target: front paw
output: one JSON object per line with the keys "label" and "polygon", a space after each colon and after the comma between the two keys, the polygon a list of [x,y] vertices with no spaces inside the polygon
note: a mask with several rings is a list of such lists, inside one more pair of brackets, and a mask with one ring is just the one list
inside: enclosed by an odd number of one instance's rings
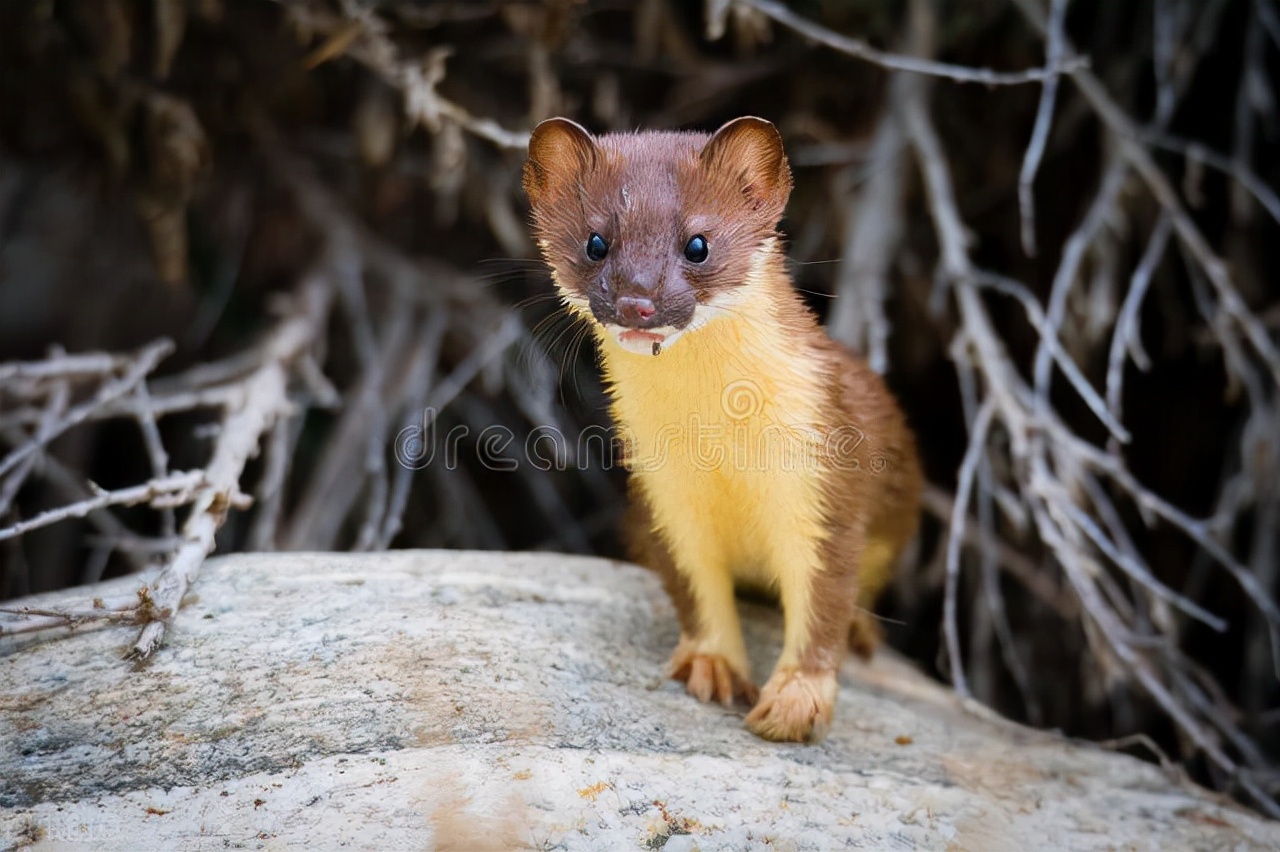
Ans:
{"label": "front paw", "polygon": [[688,693],[704,703],[714,700],[728,707],[737,699],[750,706],[756,702],[759,691],[746,673],[731,663],[728,658],[720,654],[709,653],[699,650],[694,642],[683,637],[669,662],[668,677],[685,682]]}
{"label": "front paw", "polygon": [[794,668],[776,670],[764,686],[758,702],[746,719],[747,727],[762,738],[775,741],[816,743],[824,738],[830,726],[837,690],[835,672],[807,673]]}

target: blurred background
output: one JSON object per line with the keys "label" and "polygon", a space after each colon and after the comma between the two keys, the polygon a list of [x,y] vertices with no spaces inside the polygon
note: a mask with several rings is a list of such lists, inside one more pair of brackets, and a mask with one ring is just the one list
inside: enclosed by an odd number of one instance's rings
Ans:
{"label": "blurred background", "polygon": [[[1280,139],[1274,83],[1280,63],[1280,5],[1273,0],[911,0],[635,0],[416,2],[354,0],[9,0],[0,4],[0,601],[180,562],[217,531],[216,550],[472,548],[623,554],[615,528],[623,503],[623,473],[575,438],[608,423],[591,341],[562,312],[529,238],[519,177],[528,129],[545,117],[567,114],[594,131],[714,127],[746,113],[774,120],[786,142],[797,186],[783,224],[797,286],[834,335],[867,356],[899,396],[918,435],[930,484],[921,539],[881,607],[890,645],[1007,716],[1142,755],[1276,815],[1280,745],[1277,580],[1280,545],[1280,251]],[[528,464],[523,447],[541,426],[571,437],[555,464]],[[514,439],[497,449],[483,430],[497,425]]]}

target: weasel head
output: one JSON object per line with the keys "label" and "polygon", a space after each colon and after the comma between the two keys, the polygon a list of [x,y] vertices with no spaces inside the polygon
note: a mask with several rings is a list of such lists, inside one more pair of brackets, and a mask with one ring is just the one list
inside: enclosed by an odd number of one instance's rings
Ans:
{"label": "weasel head", "polygon": [[555,118],[540,123],[533,132],[522,180],[530,200],[535,237],[565,301],[574,309],[590,316],[626,350],[653,356],[719,313],[729,311],[739,288],[751,286],[757,254],[773,247],[792,182],[780,135],[770,122],[747,116],[728,122],[714,134],[651,132],[594,136],[569,119]]}

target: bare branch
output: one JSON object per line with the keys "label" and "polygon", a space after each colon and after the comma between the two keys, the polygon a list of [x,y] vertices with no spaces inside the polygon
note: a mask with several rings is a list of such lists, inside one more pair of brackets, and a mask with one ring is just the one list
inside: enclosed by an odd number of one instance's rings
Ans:
{"label": "bare branch", "polygon": [[[66,382],[60,381],[53,386],[42,412],[35,438],[36,442],[48,443],[58,420],[65,412],[69,397],[69,391]],[[6,514],[40,455],[36,453],[32,453],[17,464],[7,477],[0,477],[0,517]],[[9,433],[6,437],[16,436],[16,433]],[[22,443],[26,443],[24,434]]]}
{"label": "bare branch", "polygon": [[[1244,785],[1252,783],[1222,746],[1204,707],[1193,705],[1171,685],[1183,661],[1172,640],[1135,620],[1146,608],[1132,607],[1099,563],[1100,553],[1137,581],[1136,588],[1158,603],[1171,603],[1220,628],[1224,622],[1158,582],[1143,563],[1104,500],[1096,507],[1114,531],[1109,538],[1078,502],[1082,494],[1103,495],[1090,480],[1089,468],[1103,472],[1142,510],[1170,521],[1222,563],[1241,585],[1269,623],[1274,643],[1277,607],[1251,576],[1211,534],[1204,523],[1195,521],[1140,485],[1117,458],[1076,437],[1058,418],[1042,389],[1034,394],[1007,359],[982,301],[976,296],[973,284],[1003,280],[975,270],[967,254],[967,236],[957,209],[947,164],[919,92],[902,104],[908,138],[916,152],[940,246],[940,263],[957,301],[966,345],[955,348],[958,358],[971,358],[987,394],[982,406],[1004,427],[1017,486],[1041,539],[1053,552],[1081,603],[1085,629],[1100,663],[1111,659],[1150,696],[1214,765]],[[1054,360],[1051,331],[1062,321],[1060,306],[1043,325],[1034,323],[1042,332],[1038,380]],[[1098,203],[1077,234],[1078,255],[1112,204]],[[1079,260],[1067,250],[1054,286],[1060,305]],[[955,622],[943,622],[949,650],[959,646]],[[1000,288],[1031,304],[1035,301],[1014,281]],[[1118,193],[1120,175],[1104,180],[1104,195]],[[1167,213],[1171,230],[1178,231],[1176,197]],[[1249,742],[1243,733],[1231,722],[1231,742]],[[1130,164],[1142,156],[1121,151]],[[972,488],[972,472],[966,471],[966,488]],[[1259,800],[1260,806],[1272,810],[1275,803]],[[1183,223],[1182,237],[1195,240]],[[954,619],[955,607],[950,607],[944,617]],[[1158,245],[1147,253],[1158,256]],[[972,443],[966,461],[974,457]]]}
{"label": "bare branch", "polygon": [[[1058,75],[1053,75],[1045,78],[1030,142],[1025,154],[1019,177],[1018,193],[1021,216],[1021,238],[1024,251],[1030,256],[1036,255],[1035,224],[1033,185],[1042,158],[1052,122],[1058,86]],[[1046,65],[1051,68],[1060,65],[1064,52],[1064,30],[1065,16],[1068,0],[1052,0],[1047,35]]]}
{"label": "bare branch", "polygon": [[203,474],[197,471],[167,475],[137,486],[107,491],[99,489],[94,497],[52,509],[29,519],[0,529],[0,541],[18,537],[31,530],[51,525],[68,519],[83,517],[94,511],[110,506],[149,503],[158,507],[171,507],[192,502],[197,492],[204,484]]}
{"label": "bare branch", "polygon": [[[1061,334],[1069,294],[1077,281],[1080,267],[1086,251],[1104,225],[1107,216],[1113,208],[1128,176],[1128,167],[1122,158],[1112,157],[1103,177],[1102,185],[1082,223],[1069,237],[1063,249],[1061,261],[1055,275],[1034,362],[1033,373],[1037,405],[1042,411],[1049,407],[1048,393],[1053,361],[1052,351]],[[1091,400],[1091,407],[1118,440],[1128,443],[1129,438],[1127,430],[1113,419],[1099,397],[1090,387],[1087,398]]]}
{"label": "bare branch", "polygon": [[75,628],[91,622],[126,623],[134,624],[142,622],[152,614],[149,588],[144,586],[133,595],[110,598],[94,598],[87,607],[45,608],[25,606],[0,606],[0,614],[10,618],[0,618],[0,636],[23,634],[57,628]]}
{"label": "bare branch", "polygon": [[[887,342],[891,327],[883,309],[888,293],[888,275],[904,232],[904,194],[905,188],[903,160],[904,137],[897,115],[892,109],[886,109],[882,115],[864,168],[868,176],[854,203],[848,205],[841,266],[834,289],[837,295],[827,326],[833,337],[864,353],[874,371],[884,373],[888,365]],[[907,81],[897,74],[890,82],[890,103],[896,101]]]}
{"label": "bare branch", "polygon": [[1280,196],[1250,169],[1248,165],[1237,158],[1229,158],[1210,149],[1201,143],[1151,129],[1140,132],[1142,141],[1157,148],[1173,152],[1195,162],[1202,163],[1227,175],[1248,191],[1276,222],[1280,224]]}
{"label": "bare branch", "polygon": [[952,681],[958,694],[963,697],[970,697],[960,650],[956,601],[958,590],[961,545],[969,500],[973,487],[978,462],[982,455],[995,411],[994,400],[988,399],[979,409],[972,424],[970,440],[958,476],[957,495],[952,511],[946,558],[946,589],[944,601],[944,629],[950,662]]}
{"label": "bare branch", "polygon": [[[440,312],[432,315],[417,336],[418,344],[411,357],[412,371],[406,383],[410,391],[403,410],[408,414],[421,417],[429,390],[428,384],[437,371],[444,334],[450,320],[446,313]],[[386,511],[383,517],[382,526],[373,545],[377,549],[388,549],[401,528],[403,516],[408,499],[414,469],[398,457]]]}
{"label": "bare branch", "polygon": [[116,373],[134,363],[134,357],[107,353],[83,353],[69,355],[58,351],[45,360],[26,362],[17,361],[0,364],[0,384],[22,381],[30,382],[53,379],[70,380],[97,378]]}
{"label": "bare branch", "polygon": [[[146,384],[138,384],[134,394],[137,401],[137,420],[147,451],[152,470],[152,478],[164,478],[168,472],[169,459],[160,434],[155,414],[149,408],[150,399]],[[162,534],[168,538],[176,534],[176,521],[172,506],[166,506],[161,509],[162,523]]]}
{"label": "bare branch", "polygon": [[24,445],[17,448],[0,461],[0,476],[6,474],[25,458],[38,451],[64,432],[87,419],[99,408],[131,392],[153,370],[159,362],[173,350],[173,343],[166,339],[151,343],[137,353],[120,377],[103,384],[93,398],[73,408],[43,432]]}
{"label": "bare branch", "polygon": [[247,544],[249,551],[268,551],[276,549],[276,535],[284,492],[284,486],[294,442],[292,422],[280,418],[273,426],[265,448],[265,466],[256,497],[256,511]]}
{"label": "bare branch", "polygon": [[1158,221],[1142,257],[1132,276],[1124,303],[1116,322],[1109,353],[1106,386],[1107,407],[1118,420],[1121,413],[1121,400],[1124,354],[1128,350],[1139,368],[1145,370],[1150,369],[1150,360],[1142,346],[1139,324],[1141,307],[1156,268],[1165,251],[1171,231],[1171,224],[1167,214],[1163,214]]}
{"label": "bare branch", "polygon": [[814,42],[859,59],[893,70],[943,78],[962,83],[976,83],[991,86],[1023,84],[1051,79],[1063,74],[1071,74],[1088,65],[1086,58],[1075,56],[1067,57],[1057,64],[1043,69],[1032,69],[1016,72],[1002,72],[943,63],[881,51],[860,40],[832,31],[792,12],[789,8],[774,0],[734,0],[738,4],[755,9]]}
{"label": "bare branch", "polygon": [[1028,320],[1040,336],[1041,343],[1089,408],[1117,440],[1126,443],[1130,440],[1130,433],[1113,414],[1063,347],[1039,304],[1026,288],[1019,283],[984,271],[975,274],[975,280],[984,287],[993,289],[1016,298],[1026,311]]}
{"label": "bare branch", "polygon": [[291,409],[286,393],[287,367],[310,347],[322,330],[332,295],[331,284],[314,276],[302,284],[297,295],[296,312],[280,322],[263,347],[266,360],[241,386],[240,399],[228,411],[205,473],[206,481],[182,530],[183,544],[150,586],[158,618],[146,624],[132,650],[137,657],[147,658],[162,641],[167,621],[173,617],[208,554],[214,549],[214,538],[232,503],[240,499],[239,481],[247,459],[257,452],[262,436],[270,430],[278,419],[288,415]]}
{"label": "bare branch", "polygon": [[[529,133],[509,131],[492,119],[474,116],[462,106],[440,95],[435,87],[444,79],[444,61],[450,52],[447,48],[434,50],[423,62],[401,61],[397,48],[387,36],[387,24],[374,10],[355,3],[343,3],[343,15],[318,14],[315,10],[296,6],[289,7],[293,14],[306,17],[308,26],[318,33],[331,36],[332,55],[347,55],[368,67],[386,82],[403,94],[405,111],[409,118],[420,122],[432,132],[439,132],[442,119],[448,119],[469,132],[502,148],[521,150],[528,146]],[[318,61],[330,58],[327,54]]]}
{"label": "bare branch", "polygon": [[[1185,210],[1170,181],[1141,142],[1141,133],[1134,123],[1114,101],[1099,80],[1087,70],[1081,69],[1071,76],[1074,81],[1118,143],[1121,152],[1142,178],[1157,201],[1171,218],[1176,234],[1207,275],[1216,292],[1222,306],[1267,366],[1274,383],[1280,384],[1280,352],[1259,319],[1246,305],[1232,282],[1226,265],[1214,251]],[[1044,33],[1046,24],[1039,12],[1029,0],[1015,0],[1030,22]]]}

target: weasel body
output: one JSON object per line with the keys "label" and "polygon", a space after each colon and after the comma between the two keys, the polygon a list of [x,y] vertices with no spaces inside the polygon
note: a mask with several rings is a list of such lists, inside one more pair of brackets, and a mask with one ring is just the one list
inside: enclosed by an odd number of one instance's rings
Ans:
{"label": "weasel body", "polygon": [[[792,287],[775,227],[790,192],[790,174],[777,131],[761,118],[731,121],[713,135],[655,132],[594,137],[567,119],[551,119],[534,130],[525,175],[538,242],[567,306],[592,321],[616,418],[627,443],[631,506],[628,528],[633,558],[660,572],[680,616],[682,634],[670,670],[698,699],[754,703],[746,723],[764,738],[801,741],[821,738],[833,712],[838,667],[848,644],[868,655],[879,639],[866,610],[891,573],[894,561],[916,528],[921,479],[913,439],[891,395],[868,366],[829,339]],[[784,649],[761,693],[751,678],[734,600],[734,585],[759,587],[777,593],[785,613]]]}

